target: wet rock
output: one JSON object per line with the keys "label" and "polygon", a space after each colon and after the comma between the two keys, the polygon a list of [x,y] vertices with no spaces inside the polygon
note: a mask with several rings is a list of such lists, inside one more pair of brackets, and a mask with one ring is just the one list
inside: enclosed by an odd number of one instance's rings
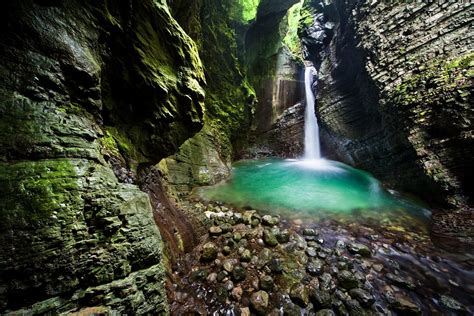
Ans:
{"label": "wet rock", "polygon": [[453,311],[457,312],[462,315],[466,314],[467,312],[466,308],[463,305],[453,298],[448,296],[443,295],[440,297],[440,301],[439,301],[441,305],[442,306]]}
{"label": "wet rock", "polygon": [[348,268],[348,266],[347,262],[343,261],[338,261],[337,266],[337,267],[340,271],[345,270],[349,269]]}
{"label": "wet rock", "polygon": [[413,283],[399,275],[391,274],[393,273],[388,273],[387,275],[386,273],[386,278],[392,283],[400,287],[405,288],[410,290],[414,290],[415,289],[415,285]]}
{"label": "wet rock", "polygon": [[311,301],[316,309],[322,309],[331,307],[332,303],[332,298],[328,291],[318,290],[317,289],[310,292],[310,297]]}
{"label": "wet rock", "polygon": [[271,260],[272,256],[272,252],[270,249],[266,248],[263,248],[258,255],[258,258],[256,266],[260,269],[262,268]]}
{"label": "wet rock", "polygon": [[228,280],[229,281],[225,282],[224,287],[227,291],[231,291],[234,287],[234,285],[232,281]]}
{"label": "wet rock", "polygon": [[218,282],[222,282],[225,278],[227,278],[229,274],[225,271],[220,271],[217,275],[217,280]]}
{"label": "wet rock", "polygon": [[348,316],[349,314],[346,307],[345,306],[343,302],[339,300],[335,300],[332,307],[336,312],[337,315],[344,316]]}
{"label": "wet rock", "polygon": [[348,251],[352,253],[353,254],[358,254],[364,257],[369,257],[371,256],[371,252],[369,248],[365,245],[360,243],[352,243],[348,245],[347,246]]}
{"label": "wet rock", "polygon": [[225,255],[229,255],[231,252],[231,248],[228,246],[224,246],[222,250],[222,253]]}
{"label": "wet rock", "polygon": [[253,218],[251,222],[251,226],[253,227],[257,227],[260,223],[260,220],[256,218]]}
{"label": "wet rock", "polygon": [[306,267],[306,270],[310,275],[317,276],[321,275],[323,272],[323,263],[321,260],[317,259],[314,260],[310,261],[309,261]]}
{"label": "wet rock", "polygon": [[317,236],[319,235],[319,231],[315,230],[317,229],[305,228],[303,231],[303,236]]}
{"label": "wet rock", "polygon": [[290,232],[289,234],[288,230],[281,230],[277,235],[276,233],[276,238],[278,242],[282,244],[287,243],[289,242],[290,238]]}
{"label": "wet rock", "polygon": [[268,307],[269,296],[267,292],[263,291],[259,291],[254,293],[253,293],[250,298],[250,302],[252,307],[257,313],[261,314],[265,314],[266,311]]}
{"label": "wet rock", "polygon": [[319,277],[320,285],[320,289],[322,290],[329,291],[334,289],[335,287],[335,285],[332,279],[332,276],[328,273],[324,273]]}
{"label": "wet rock", "polygon": [[339,249],[343,249],[347,247],[346,246],[345,242],[341,240],[337,240],[335,246],[335,247]]}
{"label": "wet rock", "polygon": [[359,284],[359,283],[356,277],[350,272],[346,270],[339,272],[338,279],[339,285],[345,289],[350,289],[357,288]]}
{"label": "wet rock", "polygon": [[278,274],[283,272],[283,267],[282,260],[278,258],[272,258],[268,264],[267,264],[271,272]]}
{"label": "wet rock", "polygon": [[220,227],[223,233],[229,233],[233,231],[233,229],[232,225],[226,223],[226,224],[221,225]]}
{"label": "wet rock", "polygon": [[373,264],[372,266],[373,270],[377,272],[381,272],[383,269],[383,265],[381,264]]}
{"label": "wet rock", "polygon": [[309,301],[309,293],[307,287],[305,286],[301,283],[297,283],[291,288],[290,293],[290,297],[294,303],[298,304],[302,307],[306,307],[308,305]]}
{"label": "wet rock", "polygon": [[252,258],[252,255],[249,249],[245,249],[242,253],[240,257],[241,262],[250,262]]}
{"label": "wet rock", "polygon": [[272,277],[268,275],[265,275],[260,278],[260,285],[261,289],[265,290],[266,291],[271,291],[274,287],[274,281]]}
{"label": "wet rock", "polygon": [[315,257],[317,256],[317,252],[315,248],[311,247],[308,247],[306,250],[306,254],[310,257]]}
{"label": "wet rock", "polygon": [[242,238],[242,235],[238,232],[237,232],[233,234],[233,239],[235,242],[239,242]]}
{"label": "wet rock", "polygon": [[217,258],[217,255],[218,251],[217,247],[214,243],[210,242],[207,242],[203,247],[201,254],[201,260],[204,261],[212,261]]}
{"label": "wet rock", "polygon": [[237,266],[233,269],[232,273],[232,277],[234,281],[239,282],[245,279],[247,275],[247,273],[246,269],[241,266]]}
{"label": "wet rock", "polygon": [[209,228],[209,232],[210,236],[218,236],[222,234],[223,233],[222,229],[218,226],[213,226]]}
{"label": "wet rock", "polygon": [[390,306],[391,309],[402,315],[412,316],[413,315],[421,315],[421,309],[414,302],[407,298],[399,297]]}
{"label": "wet rock", "polygon": [[262,223],[263,225],[272,227],[279,224],[277,223],[281,222],[280,221],[278,217],[274,217],[270,215],[266,215],[262,217]]}
{"label": "wet rock", "polygon": [[221,303],[225,303],[229,295],[228,290],[223,286],[218,286],[216,289],[216,296],[217,300]]}
{"label": "wet rock", "polygon": [[259,290],[260,288],[260,282],[259,278],[252,278],[251,285],[255,290]]}
{"label": "wet rock", "polygon": [[366,313],[357,300],[349,300],[345,302],[345,304],[348,310],[350,315],[357,315],[359,316],[366,315]]}
{"label": "wet rock", "polygon": [[240,287],[236,287],[232,289],[231,294],[232,298],[237,301],[240,301],[242,297],[243,293],[243,289]]}
{"label": "wet rock", "polygon": [[285,302],[282,307],[282,311],[284,316],[300,316],[302,315],[301,308],[297,305],[292,302]]}
{"label": "wet rock", "polygon": [[336,315],[332,309],[324,309],[319,311],[314,315],[319,316],[334,316]]}
{"label": "wet rock", "polygon": [[223,265],[222,266],[225,271],[229,272],[229,273],[233,271],[234,267],[237,265],[238,261],[235,259],[227,259],[223,261]]}
{"label": "wet rock", "polygon": [[236,246],[236,242],[235,241],[231,239],[227,239],[224,243],[224,245],[230,248],[234,248]]}
{"label": "wet rock", "polygon": [[278,245],[278,242],[274,233],[270,230],[266,229],[263,234],[263,239],[266,244],[273,247],[274,246]]}
{"label": "wet rock", "polygon": [[364,307],[370,307],[375,301],[375,299],[373,295],[366,291],[359,288],[355,288],[357,289],[351,289],[349,293],[351,297],[355,299]]}
{"label": "wet rock", "polygon": [[214,283],[217,279],[217,273],[213,272],[214,273],[210,273],[207,278],[207,281],[211,283]]}
{"label": "wet rock", "polygon": [[190,274],[190,278],[193,282],[197,281],[201,281],[205,280],[208,276],[208,270],[206,269],[197,269]]}
{"label": "wet rock", "polygon": [[250,310],[248,307],[244,307],[240,309],[240,315],[243,316],[249,316],[251,315]]}

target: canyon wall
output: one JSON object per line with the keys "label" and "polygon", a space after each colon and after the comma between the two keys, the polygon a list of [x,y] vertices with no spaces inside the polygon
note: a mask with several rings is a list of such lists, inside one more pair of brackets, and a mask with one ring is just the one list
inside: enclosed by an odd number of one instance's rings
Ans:
{"label": "canyon wall", "polygon": [[469,208],[473,185],[472,162],[469,158],[473,153],[472,119],[473,33],[473,5],[466,3],[407,3],[399,4],[377,1],[332,2],[307,0],[304,6],[305,13],[300,28],[306,58],[312,60],[319,70],[317,115],[320,121],[323,146],[326,154],[372,172],[381,179],[395,187],[421,196],[434,207],[456,210],[447,214],[436,213],[433,230],[436,234],[453,235],[472,241],[472,213]]}
{"label": "canyon wall", "polygon": [[39,1],[15,1],[3,5],[1,22],[0,85],[0,313],[15,310],[22,314],[59,313],[81,310],[85,313],[145,313],[164,314],[168,309],[164,287],[166,260],[160,233],[154,222],[150,197],[138,188],[138,178],[146,178],[147,168],[176,151],[183,142],[200,130],[203,124],[204,100],[204,74],[196,45],[171,16],[164,1],[135,1],[115,3],[108,1]]}

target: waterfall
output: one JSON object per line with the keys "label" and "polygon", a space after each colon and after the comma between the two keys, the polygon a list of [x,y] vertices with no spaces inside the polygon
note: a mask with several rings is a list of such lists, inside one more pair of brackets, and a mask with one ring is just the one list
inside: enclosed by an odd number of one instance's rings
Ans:
{"label": "waterfall", "polygon": [[305,122],[305,128],[304,159],[320,159],[321,157],[320,147],[319,130],[317,119],[315,113],[315,97],[312,90],[313,81],[313,77],[317,75],[317,71],[313,66],[305,68],[305,87],[306,99]]}

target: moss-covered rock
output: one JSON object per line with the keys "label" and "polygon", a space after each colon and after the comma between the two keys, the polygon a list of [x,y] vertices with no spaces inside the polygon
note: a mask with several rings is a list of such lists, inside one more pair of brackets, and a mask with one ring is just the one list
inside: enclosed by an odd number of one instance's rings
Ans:
{"label": "moss-covered rock", "polygon": [[154,221],[149,197],[134,184],[137,172],[143,164],[152,164],[171,154],[186,140],[201,128],[204,114],[204,72],[195,44],[172,17],[164,0],[146,0],[128,4],[105,1],[70,1],[66,4],[55,1],[24,1],[5,4],[9,15],[2,20],[2,45],[0,55],[0,313],[14,310],[26,314],[72,312],[82,310],[129,314],[164,313],[168,310],[164,288],[163,246],[160,234]]}

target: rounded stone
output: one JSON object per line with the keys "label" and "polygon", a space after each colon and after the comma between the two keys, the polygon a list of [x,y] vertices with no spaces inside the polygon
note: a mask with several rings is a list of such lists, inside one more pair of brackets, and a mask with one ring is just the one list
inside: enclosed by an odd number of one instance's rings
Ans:
{"label": "rounded stone", "polygon": [[212,261],[217,258],[218,251],[217,247],[214,243],[210,242],[208,243],[207,243],[203,246],[201,254],[201,260],[206,261]]}
{"label": "rounded stone", "polygon": [[263,290],[267,291],[271,291],[273,289],[274,285],[274,281],[272,277],[268,275],[265,275],[260,278],[260,286]]}
{"label": "rounded stone", "polygon": [[247,274],[247,273],[246,269],[241,266],[235,266],[232,272],[232,276],[234,280],[234,281],[238,282],[243,280],[246,278]]}
{"label": "rounded stone", "polygon": [[345,289],[350,289],[357,288],[359,284],[359,283],[356,277],[350,272],[346,270],[342,270],[338,275],[338,281],[340,286]]}
{"label": "rounded stone", "polygon": [[266,311],[268,307],[269,297],[268,293],[264,291],[259,291],[254,293],[253,293],[250,298],[250,302],[252,307],[257,313],[261,314],[265,314]]}

